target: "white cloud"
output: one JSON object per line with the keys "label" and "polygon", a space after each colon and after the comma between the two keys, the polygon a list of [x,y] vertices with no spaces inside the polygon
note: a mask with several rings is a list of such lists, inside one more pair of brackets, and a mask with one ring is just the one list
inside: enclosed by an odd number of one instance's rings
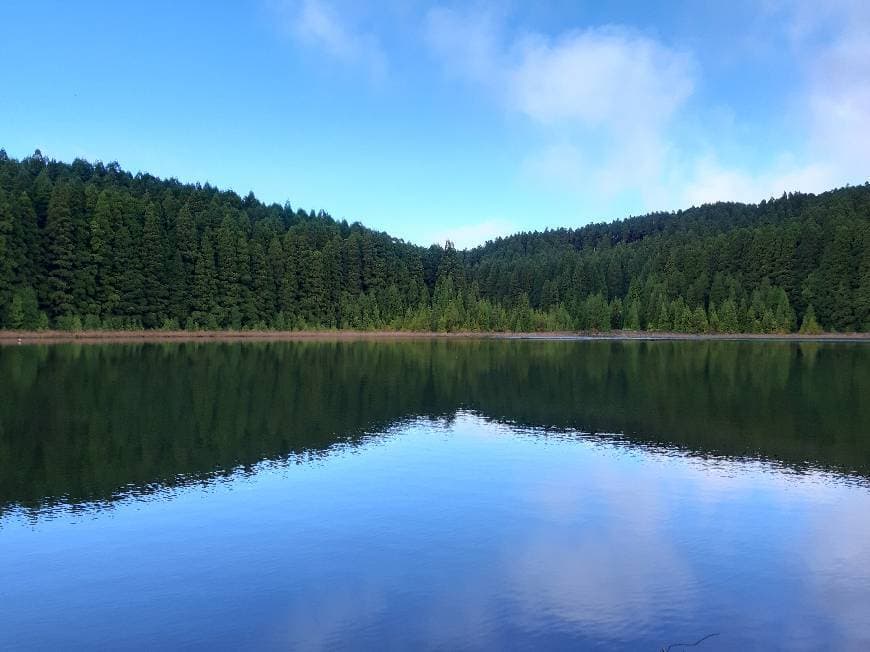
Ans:
{"label": "white cloud", "polygon": [[651,198],[659,192],[671,145],[667,134],[672,120],[691,95],[695,84],[695,64],[691,55],[632,30],[615,25],[568,32],[554,38],[529,33],[510,40],[505,34],[502,17],[478,12],[463,12],[441,8],[430,11],[427,18],[427,41],[451,73],[484,86],[507,111],[524,116],[540,128],[544,144],[527,156],[520,169],[526,179],[545,186],[582,194],[586,191],[605,198],[627,190],[639,190]]}
{"label": "white cloud", "polygon": [[724,166],[710,156],[694,161],[682,195],[688,203],[695,204],[723,199],[753,202],[789,191],[820,192],[849,182],[860,183],[867,180],[870,169],[870,39],[870,4],[848,0],[833,0],[823,5],[800,0],[777,4],[777,9],[784,13],[785,27],[794,58],[802,74],[803,82],[796,92],[793,102],[801,130],[796,139],[796,152],[772,152],[770,162],[760,171],[752,174],[734,166]]}
{"label": "white cloud", "polygon": [[517,64],[509,73],[510,94],[515,107],[533,119],[546,124],[562,121],[576,121],[586,126],[633,131],[659,128],[690,95],[693,87],[693,62],[687,54],[673,50],[651,39],[617,27],[606,27],[577,32],[552,40],[539,36],[526,37],[517,46]]}
{"label": "white cloud", "polygon": [[280,22],[280,27],[301,44],[314,48],[343,63],[364,68],[375,78],[382,78],[387,72],[387,59],[379,40],[374,34],[355,29],[329,4],[323,0],[286,0],[272,3],[272,7]]}
{"label": "white cloud", "polygon": [[813,147],[825,153],[843,169],[870,169],[870,37],[870,24],[859,30],[850,25],[829,47],[824,49],[814,58],[811,66],[808,99]]}
{"label": "white cloud", "polygon": [[[791,49],[781,55],[792,58],[801,79],[792,97],[783,99],[783,111],[794,118],[793,144],[787,150],[762,142],[740,142],[739,112],[736,127],[722,134],[706,123],[702,129],[704,141],[686,139],[685,122],[708,122],[691,112],[690,101],[702,73],[692,54],[643,33],[615,25],[570,31],[551,37],[529,33],[510,36],[504,15],[439,8],[429,12],[426,26],[429,45],[451,73],[482,86],[508,112],[524,116],[536,127],[540,143],[527,153],[519,168],[522,178],[537,185],[576,196],[587,209],[607,211],[616,196],[638,198],[645,210],[671,209],[718,200],[756,201],[793,190],[816,192],[847,183],[863,183],[870,168],[870,38],[870,4],[853,0],[834,0],[823,8],[808,0],[770,1],[766,10],[770,29],[778,29]],[[729,161],[722,154],[734,145],[753,156]]]}
{"label": "white cloud", "polygon": [[523,173],[529,178],[539,182],[543,185],[551,185],[555,188],[568,187],[592,173],[591,167],[578,147],[567,141],[563,141],[548,145],[540,150],[527,157],[523,162]]}
{"label": "white cloud", "polygon": [[793,161],[786,160],[781,163],[773,165],[763,172],[752,174],[738,168],[722,165],[713,157],[697,159],[682,183],[682,190],[675,187],[675,196],[682,207],[694,206],[719,201],[732,201],[755,203],[763,199],[780,196],[783,192],[806,191],[821,191],[836,185],[836,176],[828,165],[820,163],[800,165]]}
{"label": "white cloud", "polygon": [[671,123],[675,115],[688,99],[694,86],[694,64],[687,54],[668,48],[648,38],[611,27],[577,33],[550,43],[537,37],[527,40],[517,48],[522,53],[518,67],[511,74],[511,96],[513,107],[546,128],[550,142],[526,157],[522,169],[525,177],[550,188],[593,197],[598,210],[605,210],[610,199],[623,192],[639,192],[647,204],[654,205],[663,199],[663,178],[673,165],[674,148],[670,136]]}
{"label": "white cloud", "polygon": [[430,48],[444,63],[449,72],[486,86],[497,87],[499,83],[496,78],[503,73],[500,70],[501,63],[499,18],[490,13],[472,12],[463,14],[446,8],[436,7],[427,12],[425,23],[425,38]]}
{"label": "white cloud", "polygon": [[450,72],[489,87],[507,107],[543,124],[574,122],[590,127],[635,128],[640,124],[646,126],[668,119],[692,92],[694,63],[687,53],[671,49],[650,38],[621,27],[609,26],[567,33],[553,40],[538,34],[528,34],[511,42],[505,36],[501,26],[503,18],[489,13],[456,11],[437,7],[427,13],[426,34],[428,43]]}
{"label": "white cloud", "polygon": [[443,245],[448,240],[455,244],[457,249],[465,249],[480,245],[497,237],[511,235],[519,230],[516,225],[508,221],[494,218],[477,223],[445,228],[430,233],[426,239],[430,242]]}
{"label": "white cloud", "polygon": [[802,84],[796,88],[792,101],[801,129],[794,152],[773,152],[769,163],[761,171],[750,173],[734,166],[723,166],[710,156],[695,160],[682,196],[689,203],[695,204],[722,199],[753,202],[789,191],[819,192],[847,183],[861,183],[867,180],[870,169],[870,41],[866,38],[870,29],[870,5],[863,1],[835,0],[821,4],[804,0],[771,3],[775,20],[783,21],[792,56],[802,76]]}

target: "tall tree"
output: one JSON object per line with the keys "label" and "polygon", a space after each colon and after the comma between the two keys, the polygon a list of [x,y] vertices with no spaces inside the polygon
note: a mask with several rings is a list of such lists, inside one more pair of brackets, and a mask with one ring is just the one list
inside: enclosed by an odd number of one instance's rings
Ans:
{"label": "tall tree", "polygon": [[145,210],[142,243],[142,265],[143,295],[145,308],[143,322],[146,327],[153,328],[159,327],[167,316],[168,290],[165,280],[165,255],[163,247],[165,236],[162,218],[157,205],[152,202],[147,202]]}

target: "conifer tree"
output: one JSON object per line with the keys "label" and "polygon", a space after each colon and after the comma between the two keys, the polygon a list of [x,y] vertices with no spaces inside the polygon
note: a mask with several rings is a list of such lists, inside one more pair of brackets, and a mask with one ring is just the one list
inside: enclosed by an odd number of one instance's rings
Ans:
{"label": "conifer tree", "polygon": [[165,239],[162,221],[159,215],[157,206],[152,202],[148,202],[145,211],[142,239],[142,273],[144,308],[143,325],[147,328],[156,328],[161,325],[167,315],[168,289],[165,284],[165,271],[163,243]]}
{"label": "conifer tree", "polygon": [[142,264],[141,249],[137,246],[141,238],[141,230],[137,221],[132,215],[128,215],[123,218],[113,238],[113,260],[114,264],[112,274],[117,280],[120,298],[118,308],[118,313],[121,318],[120,324],[125,328],[133,328],[141,326],[145,306],[144,283],[142,272]]}
{"label": "conifer tree", "polygon": [[210,229],[205,229],[198,250],[198,254],[194,272],[192,291],[192,306],[191,319],[194,327],[203,327],[215,325],[217,321],[215,313],[216,306],[215,295],[216,288],[215,261],[214,251],[212,246]]}
{"label": "conifer tree", "polygon": [[52,316],[57,317],[73,314],[75,309],[74,298],[72,292],[72,283],[77,256],[75,252],[74,227],[70,206],[70,193],[67,185],[58,185],[53,189],[46,212],[45,249],[49,262],[47,266],[47,305]]}
{"label": "conifer tree", "polygon": [[636,331],[641,329],[641,325],[639,311],[639,300],[635,299],[628,304],[628,306],[623,326],[624,329],[629,330]]}
{"label": "conifer tree", "polygon": [[228,215],[216,232],[216,250],[217,282],[215,286],[217,292],[216,299],[216,317],[220,326],[228,326],[240,322],[241,308],[241,292],[239,274],[240,267],[237,257],[235,229]]}
{"label": "conifer tree", "polygon": [[284,239],[283,243],[284,261],[284,274],[281,284],[280,307],[289,324],[295,324],[298,318],[299,288],[299,278],[298,271],[299,267],[298,248],[295,237],[289,230]]}
{"label": "conifer tree", "polygon": [[801,334],[812,335],[820,334],[823,331],[817,321],[814,309],[812,305],[809,305],[805,314],[799,331]]}
{"label": "conifer tree", "polygon": [[12,310],[10,305],[13,297],[13,283],[14,275],[12,245],[12,236],[14,228],[12,218],[12,212],[6,201],[5,192],[0,188],[0,326],[13,322],[11,314],[3,318],[8,306],[10,314]]}
{"label": "conifer tree", "polygon": [[116,272],[117,262],[113,247],[114,235],[120,225],[120,208],[111,190],[104,190],[99,195],[93,212],[90,219],[90,262],[95,285],[95,298],[101,314],[105,317],[117,314],[121,299],[119,286],[120,280]]}
{"label": "conifer tree", "polygon": [[256,311],[256,321],[265,325],[272,324],[275,317],[277,298],[275,291],[276,285],[272,276],[272,269],[267,260],[266,254],[259,240],[254,240],[251,245],[251,261],[253,281],[252,296]]}
{"label": "conifer tree", "polygon": [[738,311],[737,305],[733,299],[729,298],[723,302],[719,315],[720,327],[722,333],[738,333],[740,330]]}
{"label": "conifer tree", "polygon": [[179,313],[185,313],[193,310],[193,292],[192,287],[196,264],[199,258],[197,229],[189,206],[186,202],[178,211],[175,227],[175,242],[180,261],[180,270],[179,275],[182,280],[182,284],[173,286],[172,291],[173,295],[177,296],[176,302]]}

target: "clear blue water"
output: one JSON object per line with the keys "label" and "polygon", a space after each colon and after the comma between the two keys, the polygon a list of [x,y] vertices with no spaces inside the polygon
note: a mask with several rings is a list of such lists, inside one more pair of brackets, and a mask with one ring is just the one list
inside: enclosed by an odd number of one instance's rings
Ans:
{"label": "clear blue water", "polygon": [[[0,649],[658,649],[716,633],[696,649],[870,649],[870,484],[867,479],[868,414],[847,392],[868,390],[868,349],[820,347],[812,359],[793,344],[772,355],[765,344],[715,344],[485,343],[128,347],[0,349],[0,471]],[[725,383],[726,371],[771,354],[761,374]],[[608,421],[614,431],[581,427]],[[738,398],[745,411],[726,410]],[[646,405],[634,392],[656,398]],[[787,412],[804,411],[798,423]]]}

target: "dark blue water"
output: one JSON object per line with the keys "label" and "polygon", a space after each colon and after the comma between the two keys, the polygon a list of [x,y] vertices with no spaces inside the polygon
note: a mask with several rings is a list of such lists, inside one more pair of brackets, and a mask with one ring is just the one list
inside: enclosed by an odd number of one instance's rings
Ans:
{"label": "dark blue water", "polygon": [[[485,343],[310,344],[0,349],[0,427],[0,649],[657,649],[716,633],[698,649],[870,649],[870,493],[866,409],[853,399],[868,389],[868,349],[752,344]],[[747,370],[754,359],[763,371]]]}

